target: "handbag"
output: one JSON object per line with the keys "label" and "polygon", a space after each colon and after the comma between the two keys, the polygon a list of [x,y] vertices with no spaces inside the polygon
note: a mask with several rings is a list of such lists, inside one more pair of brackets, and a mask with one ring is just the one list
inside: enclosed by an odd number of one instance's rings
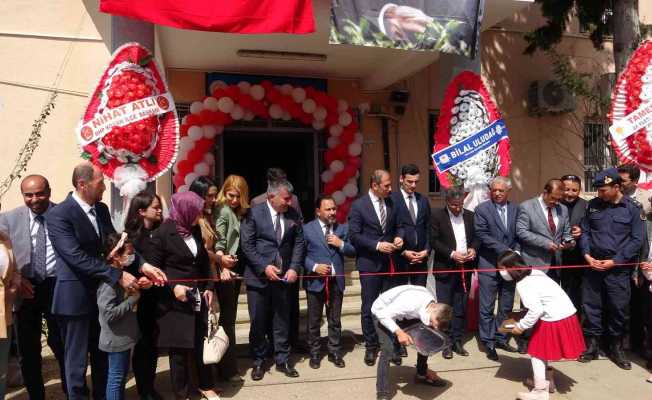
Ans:
{"label": "handbag", "polygon": [[207,335],[204,339],[203,356],[203,364],[214,364],[219,362],[226,352],[229,346],[229,339],[224,329],[218,323],[218,313],[212,311],[208,313],[208,330]]}

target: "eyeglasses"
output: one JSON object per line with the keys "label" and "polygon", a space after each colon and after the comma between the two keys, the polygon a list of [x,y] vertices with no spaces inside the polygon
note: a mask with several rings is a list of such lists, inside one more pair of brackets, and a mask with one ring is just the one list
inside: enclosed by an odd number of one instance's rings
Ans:
{"label": "eyeglasses", "polygon": [[565,175],[561,177],[561,180],[563,181],[570,180],[568,181],[580,182],[581,184],[581,178],[576,175]]}

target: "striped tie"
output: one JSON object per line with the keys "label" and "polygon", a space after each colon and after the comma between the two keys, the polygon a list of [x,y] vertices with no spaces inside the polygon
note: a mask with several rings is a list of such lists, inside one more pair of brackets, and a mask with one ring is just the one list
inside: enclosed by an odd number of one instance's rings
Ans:
{"label": "striped tie", "polygon": [[383,199],[379,198],[378,200],[379,206],[380,222],[382,229],[384,233],[386,229],[386,213],[384,201]]}

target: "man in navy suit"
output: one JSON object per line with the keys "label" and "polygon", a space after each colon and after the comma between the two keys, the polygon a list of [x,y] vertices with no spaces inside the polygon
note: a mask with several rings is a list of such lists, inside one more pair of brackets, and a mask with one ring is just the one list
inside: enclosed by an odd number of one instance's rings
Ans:
{"label": "man in navy suit", "polygon": [[[364,359],[365,363],[370,366],[375,364],[379,346],[378,338],[373,321],[371,310],[372,304],[382,292],[390,287],[390,278],[385,275],[377,275],[365,276],[365,273],[386,273],[391,271],[393,264],[391,255],[403,247],[402,231],[397,222],[395,207],[391,199],[391,175],[386,170],[375,170],[370,179],[370,189],[367,195],[362,196],[353,203],[349,215],[349,234],[351,242],[356,249],[357,257],[356,264],[360,275],[362,303],[361,308],[361,322],[366,348]],[[400,357],[394,359],[395,363],[400,363]]]}
{"label": "man in navy suit", "polygon": [[94,400],[105,399],[107,372],[107,355],[98,349],[99,333],[98,311],[96,300],[96,290],[99,283],[103,282],[113,285],[119,284],[127,291],[138,289],[138,284],[134,276],[127,272],[112,267],[105,262],[105,256],[102,251],[104,238],[114,232],[108,208],[101,200],[105,187],[102,173],[99,168],[89,163],[83,163],[74,168],[72,180],[75,190],[61,203],[48,212],[46,219],[49,236],[56,254],[56,281],[52,303],[52,313],[58,317],[64,344],[64,353],[65,375],[69,400],[88,399],[88,393],[85,381],[88,352],[90,355]]}
{"label": "man in navy suit", "polygon": [[293,186],[287,181],[272,182],[268,187],[267,201],[252,208],[241,224],[240,245],[247,261],[244,276],[247,286],[247,295],[251,324],[249,338],[254,360],[254,366],[251,373],[253,381],[262,379],[265,371],[263,365],[267,348],[266,333],[268,332],[269,316],[273,312],[272,322],[276,369],[289,377],[299,377],[298,371],[288,362],[290,347],[289,339],[290,319],[290,285],[296,281],[302,267],[305,248],[301,218],[295,209],[291,207]]}
{"label": "man in navy suit", "polygon": [[[479,280],[479,331],[480,341],[484,344],[487,358],[497,361],[498,356],[495,348],[500,348],[508,352],[516,352],[514,348],[508,344],[509,337],[497,330],[513,307],[515,288],[514,282],[505,281],[497,272],[493,271],[482,272],[482,269],[495,269],[498,257],[504,252],[510,250],[519,251],[520,247],[516,231],[518,206],[508,200],[511,187],[511,182],[508,178],[499,176],[490,183],[490,200],[483,202],[476,207],[474,221],[476,237],[480,240],[481,245],[478,252]],[[499,300],[497,313],[494,317],[495,301]]]}
{"label": "man in navy suit", "polygon": [[355,257],[355,250],[348,240],[348,228],[346,224],[337,224],[336,219],[337,206],[334,200],[328,196],[320,196],[316,202],[316,219],[304,225],[304,235],[306,243],[306,252],[305,267],[307,275],[304,279],[308,309],[308,345],[310,349],[310,358],[309,365],[314,369],[319,368],[321,360],[320,353],[320,328],[324,305],[326,305],[326,310],[328,326],[328,358],[337,368],[343,368],[345,364],[341,352],[341,314],[343,295],[345,286],[344,271],[344,256]]}

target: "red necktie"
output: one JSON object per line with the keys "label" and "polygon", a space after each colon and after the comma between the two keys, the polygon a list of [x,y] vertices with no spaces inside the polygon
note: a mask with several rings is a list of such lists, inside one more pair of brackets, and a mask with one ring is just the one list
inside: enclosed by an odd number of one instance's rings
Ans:
{"label": "red necktie", "polygon": [[552,213],[552,207],[548,207],[548,222],[550,231],[553,237],[556,233],[556,227]]}

